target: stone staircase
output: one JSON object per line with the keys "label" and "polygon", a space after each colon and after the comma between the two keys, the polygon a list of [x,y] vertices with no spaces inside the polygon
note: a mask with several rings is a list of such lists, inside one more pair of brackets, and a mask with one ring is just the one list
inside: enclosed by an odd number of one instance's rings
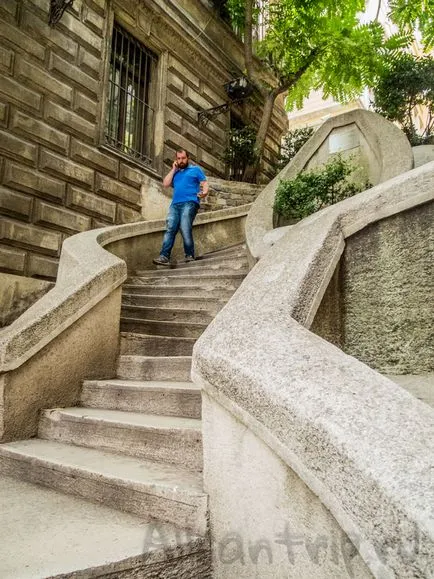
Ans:
{"label": "stone staircase", "polygon": [[[80,502],[76,509],[83,508],[83,500],[136,517],[134,525],[143,523],[143,542],[140,553],[125,551],[122,570],[112,575],[106,572],[108,561],[114,571],[109,545],[92,569],[92,577],[112,576],[117,577],[209,577],[209,546],[207,542],[207,499],[202,487],[201,392],[190,380],[191,360],[193,344],[241,283],[247,272],[247,260],[243,246],[237,246],[204,256],[196,261],[171,268],[137,271],[124,283],[121,316],[121,348],[116,379],[84,381],[79,407],[44,410],[40,419],[38,438],[0,445],[0,475],[8,479],[19,479],[20,484],[31,483],[35,493],[41,492],[41,485],[58,497],[59,491]],[[20,567],[6,575],[0,562],[0,577],[40,577],[57,576],[51,568],[32,575],[22,572]],[[58,576],[66,570],[53,564]],[[38,525],[31,534],[37,544]],[[9,528],[20,525],[18,520],[9,522]],[[36,499],[28,488],[29,503]],[[7,541],[0,549],[7,549],[12,550]],[[91,576],[72,574],[62,576]],[[23,552],[21,544],[15,548]],[[139,568],[142,575],[134,575]],[[84,532],[78,525],[77,532]],[[67,512],[74,510],[68,505]]]}

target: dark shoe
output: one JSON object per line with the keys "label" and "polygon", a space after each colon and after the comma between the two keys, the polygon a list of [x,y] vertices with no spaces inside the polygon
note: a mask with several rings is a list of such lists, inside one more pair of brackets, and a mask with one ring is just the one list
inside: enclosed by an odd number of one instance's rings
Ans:
{"label": "dark shoe", "polygon": [[170,264],[170,262],[168,258],[162,255],[160,255],[160,256],[152,260],[155,265],[160,265],[169,266]]}
{"label": "dark shoe", "polygon": [[185,263],[191,262],[196,260],[195,259],[193,256],[186,256],[185,259]]}

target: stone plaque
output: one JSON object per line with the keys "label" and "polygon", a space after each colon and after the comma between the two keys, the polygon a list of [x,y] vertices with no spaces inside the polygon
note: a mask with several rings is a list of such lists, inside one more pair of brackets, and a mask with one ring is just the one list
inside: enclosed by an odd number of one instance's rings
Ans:
{"label": "stone plaque", "polygon": [[330,134],[329,139],[329,154],[345,151],[356,148],[360,145],[359,136],[358,130],[356,126],[352,126],[338,131],[334,131]]}

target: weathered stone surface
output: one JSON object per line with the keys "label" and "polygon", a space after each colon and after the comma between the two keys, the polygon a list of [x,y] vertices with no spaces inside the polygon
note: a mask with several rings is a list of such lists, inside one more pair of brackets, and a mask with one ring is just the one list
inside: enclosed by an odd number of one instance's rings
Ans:
{"label": "weathered stone surface", "polygon": [[168,71],[167,82],[167,86],[172,90],[177,93],[181,96],[183,95],[184,84],[181,78],[172,72]]}
{"label": "weathered stone surface", "polygon": [[201,149],[200,152],[199,164],[201,164],[206,168],[220,175],[224,176],[226,168],[223,162],[216,160],[214,156]]}
{"label": "weathered stone surface", "polygon": [[26,253],[24,251],[17,248],[8,247],[0,244],[0,268],[4,270],[22,273],[24,270]]}
{"label": "weathered stone surface", "polygon": [[201,94],[190,87],[187,87],[184,96],[185,100],[198,111],[203,110],[210,108],[209,103]]}
{"label": "weathered stone surface", "polygon": [[17,4],[18,6],[17,0],[3,0],[1,5],[0,8],[6,12],[12,17],[15,18],[17,10]]}
{"label": "weathered stone surface", "polygon": [[6,126],[7,121],[8,109],[8,105],[4,103],[0,102],[0,125],[5,126]]}
{"label": "weathered stone surface", "polygon": [[73,109],[80,115],[89,120],[94,122],[96,118],[97,110],[97,104],[95,101],[76,91]]}
{"label": "weathered stone surface", "polygon": [[123,206],[118,204],[116,222],[120,224],[125,223],[131,223],[139,221],[143,219],[140,213],[128,207]]}
{"label": "weathered stone surface", "polygon": [[82,47],[80,47],[79,54],[78,63],[81,68],[90,75],[99,80],[101,69],[102,63],[101,59],[94,56],[89,52]]}
{"label": "weathered stone surface", "polygon": [[182,129],[182,124],[183,120],[181,116],[172,110],[168,108],[165,113],[165,121],[168,127],[176,131],[180,132]]}
{"label": "weathered stone surface", "polygon": [[105,19],[95,12],[85,3],[83,10],[83,20],[86,25],[99,35],[103,36],[104,25],[105,23]]}
{"label": "weathered stone surface", "polygon": [[23,140],[5,131],[0,131],[0,150],[4,155],[13,157],[28,163],[33,166],[36,165],[37,155],[37,147],[33,144]]}
{"label": "weathered stone surface", "polygon": [[100,174],[96,174],[96,191],[102,194],[115,199],[116,200],[123,199],[124,201],[133,205],[140,205],[140,192],[126,185],[122,184],[115,180]]}
{"label": "weathered stone surface", "polygon": [[37,195],[51,198],[58,201],[62,201],[65,194],[65,183],[36,172],[25,167],[6,160],[4,176],[4,183],[10,187]]}
{"label": "weathered stone surface", "polygon": [[12,64],[13,51],[4,47],[0,46],[0,68],[8,72],[10,71]]}
{"label": "weathered stone surface", "polygon": [[[373,576],[423,576],[433,563],[434,534],[426,524],[434,515],[428,499],[432,491],[430,467],[434,458],[427,442],[432,439],[434,424],[432,409],[362,363],[307,330],[344,248],[344,240],[370,224],[425,203],[433,198],[434,162],[389,180],[289,227],[256,264],[242,285],[194,346],[192,379],[230,413],[240,443],[253,433],[281,459],[313,490],[343,529],[351,532],[359,551]],[[232,457],[233,444],[226,438],[227,430],[206,411],[202,419],[220,427],[205,434],[205,488],[235,480],[229,475],[226,480],[222,460],[233,465],[238,454],[243,457],[252,449],[249,444],[238,446],[241,452]],[[242,520],[250,521],[261,505],[261,493],[245,504]],[[213,492],[209,500],[223,512],[230,514],[230,494],[223,499]],[[278,494],[272,508],[277,513],[284,501],[288,488],[278,484]],[[417,536],[418,547],[409,558],[404,548]],[[207,451],[207,441],[215,449],[219,435],[222,439],[221,454]],[[219,466],[220,481],[212,477]],[[267,468],[265,481],[270,481],[271,471]],[[233,518],[240,521],[240,510]]]}
{"label": "weathered stone surface", "polygon": [[28,275],[33,276],[35,275],[51,279],[56,279],[57,273],[59,263],[58,259],[55,259],[40,255],[34,254],[30,254],[28,262]]}
{"label": "weathered stone surface", "polygon": [[4,274],[0,274],[0,327],[4,327],[10,324],[39,299],[50,289],[52,284],[48,282],[34,279],[27,277]]}
{"label": "weathered stone surface", "polygon": [[341,306],[343,310],[343,350],[382,373],[389,374],[424,374],[434,371],[434,344],[432,333],[434,325],[433,293],[434,203],[429,203],[373,224],[348,239],[342,261],[341,286]]}
{"label": "weathered stone surface", "polygon": [[198,129],[196,125],[184,119],[182,122],[182,136],[188,139],[199,147],[204,147],[211,153],[213,146],[213,139],[200,129]]}
{"label": "weathered stone surface", "polygon": [[59,206],[54,206],[40,200],[35,201],[34,221],[36,224],[45,225],[59,229],[68,233],[74,233],[90,229],[91,222],[89,217],[84,216]]}
{"label": "weathered stone surface", "polygon": [[64,178],[67,180],[89,188],[93,188],[94,174],[94,170],[79,164],[75,163],[68,159],[59,156],[46,150],[42,150],[40,156],[40,167],[48,172]]}
{"label": "weathered stone surface", "polygon": [[196,75],[192,72],[178,60],[170,54],[168,67],[171,72],[175,75],[181,78],[184,82],[193,87],[199,90],[200,86],[200,82]]}
{"label": "weathered stone surface", "polygon": [[35,110],[39,110],[40,109],[42,97],[37,92],[25,87],[11,78],[0,75],[0,93],[3,93],[7,97],[9,97],[12,101],[17,102],[22,106],[28,107]]}
{"label": "weathered stone surface", "polygon": [[417,167],[434,160],[434,145],[421,145],[412,148],[414,160],[414,166]]}
{"label": "weathered stone surface", "polygon": [[171,146],[175,149],[180,148],[186,148],[189,153],[194,157],[197,158],[198,148],[196,144],[179,134],[172,130],[167,128],[165,132],[166,136],[166,143]]}
{"label": "weathered stone surface", "polygon": [[11,128],[15,131],[36,141],[45,144],[54,149],[61,152],[66,153],[69,145],[69,136],[42,122],[19,111],[15,110],[12,115],[11,120]]}
{"label": "weathered stone surface", "polygon": [[117,176],[119,163],[117,159],[101,152],[97,149],[89,146],[73,138],[71,142],[71,159],[82,162],[83,164],[94,168],[115,177]]}
{"label": "weathered stone surface", "polygon": [[19,245],[23,245],[29,247],[38,249],[56,255],[60,249],[61,241],[61,237],[60,233],[55,232],[39,228],[31,224],[25,224],[20,222],[3,219],[1,226],[1,230],[0,239],[16,242]]}
{"label": "weathered stone surface", "polygon": [[24,51],[30,54],[39,60],[43,61],[45,57],[45,48],[38,42],[24,33],[20,31],[14,26],[10,25],[3,20],[0,20],[0,37],[15,45],[19,51]]}
{"label": "weathered stone surface", "polygon": [[94,52],[97,56],[101,55],[102,49],[102,38],[90,30],[86,25],[82,23],[72,15],[67,12],[65,12],[58,27],[67,29],[79,42],[87,45],[89,49]]}
{"label": "weathered stone surface", "polygon": [[49,64],[49,69],[54,72],[63,77],[71,84],[77,86],[82,90],[90,94],[95,97],[97,97],[99,90],[99,83],[93,78],[78,68],[70,64],[59,56],[51,52]]}
{"label": "weathered stone surface", "polygon": [[47,102],[45,106],[45,118],[50,121],[58,127],[68,131],[91,142],[94,142],[96,133],[96,128],[94,124],[84,119],[80,116],[68,110],[53,102]]}
{"label": "weathered stone surface", "polygon": [[15,71],[17,78],[20,80],[35,86],[40,92],[54,96],[65,103],[70,104],[72,101],[72,88],[56,79],[47,71],[32,64],[21,58],[17,59]]}
{"label": "weathered stone surface", "polygon": [[[210,513],[212,534],[213,566],[213,576],[223,579],[260,577],[266,579],[290,577],[332,579],[348,579],[356,577],[360,579],[372,579],[372,575],[354,545],[319,499],[295,472],[284,463],[259,437],[213,399],[207,393],[203,394],[204,436],[207,489],[210,496]],[[222,487],[229,479],[231,483],[231,490]],[[237,552],[230,551],[237,545]]]}
{"label": "weathered stone surface", "polygon": [[145,173],[134,168],[126,164],[121,162],[119,176],[120,180],[125,182],[133,187],[140,188],[142,184],[148,181],[149,177]]}
{"label": "weathered stone surface", "polygon": [[22,216],[26,218],[30,216],[32,208],[32,198],[27,195],[9,190],[3,187],[0,187],[0,212],[13,215]]}
{"label": "weathered stone surface", "polygon": [[65,53],[70,59],[74,59],[76,57],[78,46],[75,41],[57,29],[57,27],[51,27],[37,16],[33,11],[24,10],[22,14],[21,24],[24,29],[32,35],[33,39],[39,39],[44,38],[50,46]]}
{"label": "weathered stone surface", "polygon": [[197,110],[189,104],[181,97],[170,90],[167,90],[166,103],[168,107],[178,113],[178,114],[194,123],[197,122]]}
{"label": "weathered stone surface", "polygon": [[87,213],[101,217],[103,217],[110,222],[114,222],[116,213],[116,203],[88,192],[79,189],[75,187],[71,187],[67,194],[67,205],[74,209],[78,209]]}

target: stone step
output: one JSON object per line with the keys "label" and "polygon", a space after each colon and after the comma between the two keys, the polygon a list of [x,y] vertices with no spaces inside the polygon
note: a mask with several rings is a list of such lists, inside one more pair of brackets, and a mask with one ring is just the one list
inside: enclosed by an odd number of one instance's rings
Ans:
{"label": "stone step", "polygon": [[8,531],[2,533],[0,544],[0,575],[2,579],[70,578],[113,577],[210,577],[209,550],[209,541],[188,531],[183,531],[173,525],[126,513],[45,487],[9,477],[0,477],[0,507],[2,528]]}
{"label": "stone step", "polygon": [[120,354],[125,355],[154,356],[191,356],[196,338],[175,337],[167,336],[160,336],[137,334],[125,332],[121,333]]}
{"label": "stone step", "polygon": [[83,407],[100,408],[130,412],[141,412],[154,415],[173,416],[201,419],[201,393],[200,388],[191,382],[138,381],[114,379],[112,380],[92,380],[84,381],[81,396],[81,403]]}
{"label": "stone step", "polygon": [[149,308],[173,308],[185,310],[202,310],[211,312],[215,316],[225,304],[227,300],[211,297],[195,297],[171,295],[172,296],[150,295],[145,293],[137,294],[127,293],[123,292],[122,297],[122,306],[145,306]]}
{"label": "stone step", "polygon": [[0,474],[45,486],[144,517],[171,523],[181,528],[190,529],[203,537],[206,529],[207,498],[203,491],[201,475],[173,465],[158,463],[124,455],[120,455],[97,449],[75,446],[47,440],[33,439],[22,441],[0,444]]}
{"label": "stone step", "polygon": [[146,278],[151,277],[170,277],[187,276],[195,278],[199,276],[230,275],[238,273],[239,274],[247,275],[248,271],[246,264],[242,266],[231,268],[219,265],[204,267],[177,268],[179,267],[161,269],[155,270],[157,269],[138,270],[134,273],[134,277]]}
{"label": "stone step", "polygon": [[159,336],[167,336],[193,338],[196,339],[201,335],[208,325],[204,324],[185,322],[160,321],[121,317],[120,322],[121,331],[142,334],[151,334]]}
{"label": "stone step", "polygon": [[191,367],[191,356],[171,356],[164,357],[121,355],[118,361],[117,378],[134,380],[183,381],[190,381]]}
{"label": "stone step", "polygon": [[211,294],[208,288],[201,289],[201,288],[189,285],[179,286],[177,285],[175,290],[170,286],[148,286],[146,287],[142,284],[124,284],[122,287],[123,293],[130,294],[141,294],[149,296],[168,296],[172,297],[175,294],[180,297],[191,298],[206,298],[211,295],[213,298],[226,301],[230,299],[235,291],[235,289],[213,289]]}
{"label": "stone step", "polygon": [[226,248],[203,254],[200,258],[205,259],[216,257],[224,255],[225,256],[233,254],[244,253],[246,256],[246,244],[237,244],[235,245],[226,247]]}
{"label": "stone step", "polygon": [[172,266],[174,268],[178,270],[183,270],[185,269],[192,270],[204,268],[215,268],[222,267],[230,269],[248,268],[248,262],[245,251],[236,254],[225,256],[212,256],[212,254],[208,257],[199,257],[193,262],[184,263],[182,262],[178,262]]}
{"label": "stone step", "polygon": [[212,290],[217,289],[236,290],[245,278],[245,274],[229,274],[222,276],[217,273],[213,275],[203,275],[197,276],[181,275],[174,277],[167,276],[139,277],[130,277],[127,281],[127,285],[140,285],[144,288],[150,288],[171,287],[173,292],[173,288],[189,286],[195,290]]}
{"label": "stone step", "polygon": [[149,307],[142,305],[122,305],[121,312],[121,316],[124,318],[129,318],[150,320],[167,321],[186,322],[204,324],[208,325],[212,321],[215,316],[213,314],[203,310],[197,310],[177,308],[161,307]]}
{"label": "stone step", "polygon": [[194,471],[202,471],[202,447],[201,422],[197,419],[171,416],[158,416],[118,410],[73,407],[62,409],[53,409],[42,411],[38,432],[39,438],[86,447],[110,451],[153,461],[179,465]]}

